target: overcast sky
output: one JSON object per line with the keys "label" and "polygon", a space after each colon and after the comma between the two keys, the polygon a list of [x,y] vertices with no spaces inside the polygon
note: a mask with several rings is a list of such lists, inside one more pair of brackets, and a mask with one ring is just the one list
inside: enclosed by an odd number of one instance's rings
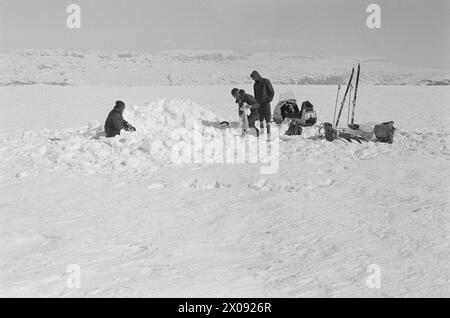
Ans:
{"label": "overcast sky", "polygon": [[[437,67],[450,69],[450,0],[248,0],[49,0],[0,0],[0,48],[61,48],[81,50],[91,49],[112,50],[133,50],[153,52],[170,49],[227,49],[239,52],[293,52],[310,55],[335,56],[382,56],[400,64]],[[382,29],[371,30],[366,27],[366,7],[371,3],[380,4],[382,11]],[[82,28],[78,30],[66,28],[66,6],[72,3],[81,5]]]}

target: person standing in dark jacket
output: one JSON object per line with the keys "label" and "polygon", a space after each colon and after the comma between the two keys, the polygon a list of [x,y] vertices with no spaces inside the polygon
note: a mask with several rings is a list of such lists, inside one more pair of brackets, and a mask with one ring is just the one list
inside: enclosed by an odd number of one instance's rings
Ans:
{"label": "person standing in dark jacket", "polygon": [[106,120],[105,125],[105,132],[107,137],[115,137],[116,135],[120,135],[120,131],[123,129],[127,131],[136,131],[136,129],[126,121],[123,117],[123,112],[125,108],[125,102],[118,100],[113,109],[109,114]]}
{"label": "person standing in dark jacket", "polygon": [[266,123],[266,127],[268,138],[270,138],[270,128],[271,112],[271,108],[270,103],[272,102],[274,95],[274,91],[271,83],[268,79],[264,78],[255,70],[251,73],[250,77],[255,81],[254,86],[254,95],[256,99],[260,105],[259,112],[259,118],[261,131],[264,127],[263,121],[267,122]]}
{"label": "person standing in dark jacket", "polygon": [[258,110],[260,106],[256,99],[252,96],[248,94],[242,89],[234,88],[231,92],[232,96],[237,100],[235,101],[238,105],[238,113],[240,118],[244,112],[243,108],[250,108],[250,114],[248,117],[249,128],[254,128],[258,138],[259,134],[259,130],[256,128],[255,123],[259,118]]}

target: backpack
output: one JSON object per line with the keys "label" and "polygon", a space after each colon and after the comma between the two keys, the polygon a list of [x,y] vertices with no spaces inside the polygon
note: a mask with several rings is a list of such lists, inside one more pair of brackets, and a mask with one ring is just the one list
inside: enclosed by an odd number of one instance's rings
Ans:
{"label": "backpack", "polygon": [[293,119],[289,126],[288,130],[285,133],[285,135],[291,136],[296,135],[301,135],[302,133],[302,128],[301,123],[297,120]]}
{"label": "backpack", "polygon": [[325,132],[325,136],[326,140],[331,142],[332,141],[338,138],[338,134],[336,130],[334,129],[332,124],[327,122],[323,124],[323,128]]}
{"label": "backpack", "polygon": [[304,126],[311,126],[316,124],[317,120],[317,115],[314,109],[314,106],[308,101],[306,101],[302,103],[300,114],[301,112],[301,118],[302,118],[304,122]]}
{"label": "backpack", "polygon": [[295,115],[300,113],[299,109],[295,101],[296,100],[288,100],[290,101],[286,101],[280,108],[281,114],[283,121],[286,117],[290,118],[294,118],[296,117]]}
{"label": "backpack", "polygon": [[394,132],[395,130],[394,123],[395,122],[391,121],[390,122],[386,122],[375,126],[374,131],[375,136],[378,141],[383,142],[389,143],[393,143]]}

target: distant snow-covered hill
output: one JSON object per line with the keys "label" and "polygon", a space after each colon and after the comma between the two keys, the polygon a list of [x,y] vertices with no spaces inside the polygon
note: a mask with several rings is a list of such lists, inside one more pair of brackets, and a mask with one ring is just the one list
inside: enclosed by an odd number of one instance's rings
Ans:
{"label": "distant snow-covered hill", "polygon": [[155,54],[132,52],[113,52],[91,51],[82,52],[63,50],[10,50],[2,49],[0,53],[0,86],[9,86],[42,84],[66,86],[71,85],[133,86],[156,85],[242,84],[250,82],[249,74],[255,69],[259,70],[263,76],[268,77],[276,84],[346,84],[351,68],[358,63],[362,64],[361,82],[369,84],[449,85],[449,72],[433,69],[401,67],[381,58],[329,57],[304,56],[299,54],[276,53],[238,54],[228,51],[166,51]]}

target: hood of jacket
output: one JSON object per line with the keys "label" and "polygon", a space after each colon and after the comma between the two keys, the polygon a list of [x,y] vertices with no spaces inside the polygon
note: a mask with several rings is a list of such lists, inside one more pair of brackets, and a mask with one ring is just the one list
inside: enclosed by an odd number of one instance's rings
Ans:
{"label": "hood of jacket", "polygon": [[259,73],[259,72],[255,70],[255,71],[252,72],[250,76],[252,79],[258,82],[262,81],[263,78],[262,77]]}
{"label": "hood of jacket", "polygon": [[246,94],[245,90],[241,89],[239,89],[238,96],[238,98],[236,98],[236,103],[240,103],[245,96]]}
{"label": "hood of jacket", "polygon": [[123,114],[123,112],[125,108],[125,106],[116,105],[115,107],[114,105],[113,111],[115,112],[119,112],[117,113]]}

